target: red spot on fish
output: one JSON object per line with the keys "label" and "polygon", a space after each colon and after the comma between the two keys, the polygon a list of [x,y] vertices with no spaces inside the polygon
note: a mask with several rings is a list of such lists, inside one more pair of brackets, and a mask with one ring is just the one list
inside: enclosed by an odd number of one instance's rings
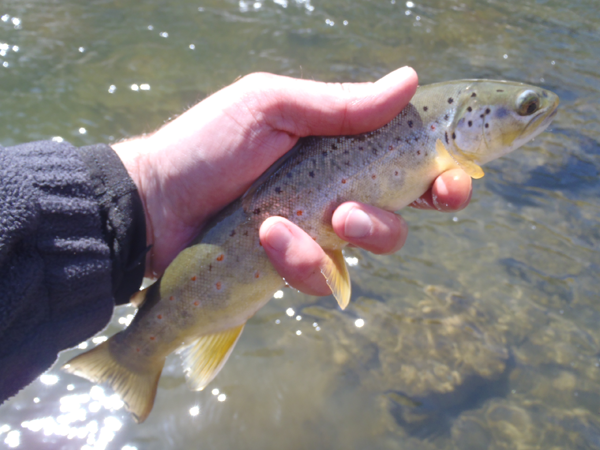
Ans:
{"label": "red spot on fish", "polygon": [[373,181],[374,180],[376,179],[376,175],[374,173],[372,176]]}
{"label": "red spot on fish", "polygon": [[392,151],[393,150],[393,146],[390,145],[389,147],[389,151]]}
{"label": "red spot on fish", "polygon": [[301,216],[303,213],[303,211],[301,210],[299,210],[296,212],[297,216]]}
{"label": "red spot on fish", "polygon": [[395,176],[398,176],[398,171],[395,171]]}
{"label": "red spot on fish", "polygon": [[162,315],[160,313],[158,316],[157,314],[157,319],[161,320],[162,319]]}
{"label": "red spot on fish", "polygon": [[260,273],[257,271],[254,276],[258,279],[260,277]]}
{"label": "red spot on fish", "polygon": [[217,282],[216,285],[216,289],[219,290],[220,290],[222,285],[221,286],[221,282]]}
{"label": "red spot on fish", "polygon": [[223,261],[224,257],[224,254],[219,255],[216,259],[218,260],[216,261]]}
{"label": "red spot on fish", "polygon": [[150,340],[153,341],[155,340],[155,337],[154,336],[150,336]]}
{"label": "red spot on fish", "polygon": [[140,348],[136,348],[136,352],[140,352]]}
{"label": "red spot on fish", "polygon": [[345,184],[346,183],[346,179],[342,179],[341,182],[343,184]]}
{"label": "red spot on fish", "polygon": [[175,297],[174,296],[170,296],[169,299],[170,301],[174,301],[175,299]]}
{"label": "red spot on fish", "polygon": [[435,130],[435,126],[433,125],[431,125],[431,130]]}
{"label": "red spot on fish", "polygon": [[195,301],[194,304],[194,306],[199,306],[199,301]]}
{"label": "red spot on fish", "polygon": [[196,276],[193,276],[191,279],[191,281],[196,281]]}

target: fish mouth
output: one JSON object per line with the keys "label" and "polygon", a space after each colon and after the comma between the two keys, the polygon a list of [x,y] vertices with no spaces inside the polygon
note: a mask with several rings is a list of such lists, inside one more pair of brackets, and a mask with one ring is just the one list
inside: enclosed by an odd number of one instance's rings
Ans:
{"label": "fish mouth", "polygon": [[542,132],[551,122],[554,118],[558,111],[559,99],[557,96],[555,100],[546,110],[541,112],[534,116],[523,130],[520,136],[526,136],[530,134],[538,134]]}

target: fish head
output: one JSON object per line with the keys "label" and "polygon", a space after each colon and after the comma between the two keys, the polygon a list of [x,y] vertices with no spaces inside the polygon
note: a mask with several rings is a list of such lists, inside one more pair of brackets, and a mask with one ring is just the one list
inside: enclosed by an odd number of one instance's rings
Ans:
{"label": "fish head", "polygon": [[535,86],[512,82],[481,80],[469,80],[467,87],[461,91],[455,115],[450,127],[452,138],[449,143],[449,149],[458,161],[465,160],[480,164],[493,160],[518,148],[545,130],[556,115],[559,102],[558,96],[552,92]]}

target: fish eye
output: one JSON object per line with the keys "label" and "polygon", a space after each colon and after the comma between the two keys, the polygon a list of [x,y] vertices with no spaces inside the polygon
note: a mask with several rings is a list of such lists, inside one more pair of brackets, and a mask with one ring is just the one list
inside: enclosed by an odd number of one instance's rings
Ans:
{"label": "fish eye", "polygon": [[516,105],[518,114],[522,116],[528,116],[536,112],[540,107],[540,100],[539,95],[535,92],[531,90],[527,90],[522,92],[517,99]]}

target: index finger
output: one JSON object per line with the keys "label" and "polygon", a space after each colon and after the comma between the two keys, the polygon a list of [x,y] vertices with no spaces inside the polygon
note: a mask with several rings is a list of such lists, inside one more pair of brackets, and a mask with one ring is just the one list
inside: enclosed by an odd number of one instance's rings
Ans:
{"label": "index finger", "polygon": [[439,175],[429,190],[409,206],[419,209],[430,209],[447,212],[460,210],[465,208],[468,204],[471,198],[472,192],[472,184],[471,177],[459,168],[455,168],[447,171]]}

